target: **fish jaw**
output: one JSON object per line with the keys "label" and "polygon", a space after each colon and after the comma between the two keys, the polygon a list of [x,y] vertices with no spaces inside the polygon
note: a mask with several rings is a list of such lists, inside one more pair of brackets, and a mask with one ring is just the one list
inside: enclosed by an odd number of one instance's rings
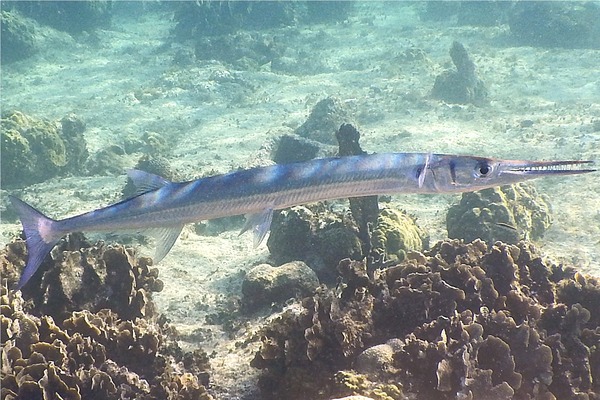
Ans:
{"label": "fish jaw", "polygon": [[596,171],[596,169],[584,167],[595,163],[590,160],[537,161],[526,161],[508,160],[501,162],[500,166],[501,170],[501,175],[512,175],[538,177],[551,176],[574,175],[587,173]]}

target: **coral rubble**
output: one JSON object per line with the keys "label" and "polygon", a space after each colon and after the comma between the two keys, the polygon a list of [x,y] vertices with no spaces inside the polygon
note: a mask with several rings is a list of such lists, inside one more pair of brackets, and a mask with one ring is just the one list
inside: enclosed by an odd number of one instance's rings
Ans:
{"label": "coral rubble", "polygon": [[498,242],[490,248],[482,241],[464,244],[457,240],[447,240],[437,244],[426,254],[413,253],[403,262],[369,276],[364,262],[345,260],[338,265],[341,282],[336,289],[322,289],[314,296],[304,299],[300,307],[291,307],[262,329],[262,347],[256,354],[253,365],[265,370],[259,384],[266,398],[326,398],[359,395],[380,399],[533,399],[596,399],[600,398],[600,289],[599,279],[583,275],[570,268],[545,262],[532,246],[524,242],[514,246]]}

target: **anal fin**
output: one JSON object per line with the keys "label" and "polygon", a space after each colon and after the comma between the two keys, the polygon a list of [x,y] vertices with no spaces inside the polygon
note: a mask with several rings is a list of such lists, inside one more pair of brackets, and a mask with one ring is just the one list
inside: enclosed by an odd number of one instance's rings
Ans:
{"label": "anal fin", "polygon": [[268,208],[258,213],[246,215],[246,220],[245,224],[240,233],[240,235],[247,231],[251,229],[253,233],[253,244],[255,248],[259,246],[262,242],[266,236],[269,231],[273,216],[273,208]]}
{"label": "anal fin", "polygon": [[167,255],[179,236],[183,228],[183,224],[178,226],[174,226],[161,228],[155,228],[148,231],[148,233],[155,237],[157,243],[155,253],[154,260],[153,258],[154,263],[158,263]]}

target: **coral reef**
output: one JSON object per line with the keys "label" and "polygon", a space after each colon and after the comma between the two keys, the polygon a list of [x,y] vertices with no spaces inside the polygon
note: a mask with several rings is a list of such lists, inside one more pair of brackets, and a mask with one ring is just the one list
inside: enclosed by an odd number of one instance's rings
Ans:
{"label": "coral reef", "polygon": [[0,327],[2,367],[2,399],[120,399],[124,398],[147,399],[165,398],[181,400],[211,399],[206,390],[208,383],[208,357],[200,350],[185,354],[175,342],[175,330],[162,322],[154,322],[152,318],[136,318],[140,316],[155,317],[150,293],[161,289],[162,284],[157,278],[157,270],[149,269],[150,259],[136,259],[131,250],[122,247],[88,246],[83,238],[77,237],[65,242],[55,251],[52,269],[37,275],[27,286],[30,290],[9,293],[7,286],[15,283],[24,262],[25,248],[22,241],[16,240],[0,252],[3,281],[0,287]]}
{"label": "coral reef", "polygon": [[203,60],[217,59],[231,64],[238,69],[256,69],[280,57],[284,50],[280,44],[272,36],[262,33],[252,34],[244,32],[240,32],[233,34],[214,37],[200,37],[195,39],[194,55],[196,59]]}
{"label": "coral reef", "polygon": [[313,295],[319,286],[319,281],[314,271],[309,268],[306,264],[300,261],[297,261],[284,264],[278,267],[273,267],[267,264],[260,264],[250,270],[246,275],[242,283],[243,306],[247,311],[251,311],[263,306],[284,301],[296,296],[301,298]]}
{"label": "coral reef", "polygon": [[264,2],[250,3],[230,1],[216,1],[212,2],[188,3],[180,3],[175,6],[174,18],[176,25],[174,32],[177,38],[182,41],[199,36],[220,35],[237,32],[247,29],[255,29],[259,30],[285,26],[293,26],[302,23],[313,23],[326,20],[341,21],[346,18],[348,12],[352,6],[352,2]]}
{"label": "coral reef", "polygon": [[[297,260],[303,261],[316,272],[321,282],[333,283],[337,275],[333,267],[344,258],[359,260],[366,256],[364,243],[360,236],[354,217],[347,212],[335,211],[322,204],[299,206],[286,209],[274,215],[267,244],[275,265]],[[428,243],[428,237],[416,223],[415,219],[404,212],[385,207],[379,213],[372,227],[372,231],[368,233],[370,268],[382,267],[387,263],[403,260],[408,251],[421,251]]]}
{"label": "coral reef", "polygon": [[86,126],[75,114],[69,114],[59,121],[40,120],[17,111],[11,111],[3,115],[0,124],[2,143],[1,178],[4,185],[13,185],[24,186],[39,182],[61,174],[72,173],[80,173],[81,166],[87,158],[88,154],[83,135]]}
{"label": "coral reef", "polygon": [[[68,317],[73,310],[85,310],[96,312],[102,309],[109,309],[123,319],[134,319],[138,317],[154,317],[155,313],[153,302],[150,301],[151,293],[161,291],[164,283],[158,278],[158,268],[152,268],[152,259],[145,257],[137,258],[132,250],[119,245],[109,246],[102,244],[92,245],[80,234],[70,234],[53,249],[52,258],[45,261],[29,282],[22,290],[24,298],[29,302],[30,311],[50,316],[59,321]],[[17,277],[23,265],[26,251],[24,241],[19,239],[8,244],[0,256],[2,276],[13,278]]]}
{"label": "coral reef", "polygon": [[465,245],[456,239],[437,243],[427,254],[411,253],[404,262],[368,276],[364,262],[344,260],[338,265],[341,283],[334,289],[320,289],[315,296],[304,299],[301,306],[288,308],[261,331],[262,344],[253,361],[254,367],[266,369],[259,382],[266,398],[330,398],[335,396],[362,395],[380,399],[467,399],[600,398],[600,295],[598,279],[580,274],[572,268],[545,262],[532,246],[524,242],[514,245],[497,243],[490,248],[481,240]]}
{"label": "coral reef", "polygon": [[473,104],[477,106],[482,106],[488,103],[488,91],[484,83],[477,75],[475,65],[462,44],[455,41],[450,50],[450,56],[457,70],[448,70],[436,77],[432,93],[433,97],[450,103],[463,104]]}
{"label": "coral reef", "polygon": [[307,120],[301,126],[296,129],[295,133],[302,137],[308,138],[326,144],[337,144],[335,134],[342,124],[349,123],[355,125],[347,106],[339,99],[335,97],[329,97],[319,101],[313,108]]}
{"label": "coral reef", "polygon": [[119,319],[116,314],[107,309],[94,313],[88,311],[74,312],[71,317],[58,324],[49,316],[36,317],[22,311],[27,306],[19,295],[9,294],[6,287],[0,286],[2,339],[2,399],[117,399],[128,398],[145,399],[168,398],[183,400],[211,398],[197,376],[190,373],[174,370],[174,358],[163,354],[166,339],[160,328],[141,319],[131,321]]}
{"label": "coral reef", "polygon": [[[195,60],[216,60],[230,64],[239,70],[252,70],[268,68],[274,71],[295,74],[319,73],[331,69],[315,50],[328,39],[322,30],[301,33],[306,36],[307,46],[298,46],[297,36],[300,32],[300,26],[325,21],[343,21],[353,6],[352,1],[340,2],[307,2],[303,1],[291,2],[253,2],[214,1],[210,2],[187,2],[173,3],[175,27],[173,31],[175,40],[181,45],[190,48],[177,50],[172,63],[183,66]],[[273,28],[279,28],[277,33],[273,34]]]}
{"label": "coral reef", "polygon": [[33,23],[20,15],[18,12],[1,10],[0,13],[0,19],[1,29],[0,38],[2,51],[0,54],[0,59],[2,64],[18,61],[29,57],[34,54],[37,50],[35,39],[35,27]]}
{"label": "coral reef", "polygon": [[71,34],[78,34],[84,31],[89,32],[97,28],[107,26],[110,22],[112,15],[112,2],[93,0],[94,1],[78,2],[63,1],[57,2],[36,1],[24,2],[16,2],[11,5],[27,16],[34,19],[40,23]]}
{"label": "coral reef", "polygon": [[581,48],[588,48],[599,49],[600,45],[598,38],[600,34],[600,6],[592,2],[575,3],[563,2],[518,2],[509,14],[508,22],[512,35],[519,44],[546,47]]}
{"label": "coral reef", "polygon": [[335,148],[333,145],[329,146],[311,139],[305,138],[295,134],[286,134],[278,138],[273,153],[272,158],[275,163],[284,164],[307,161],[315,158],[319,158],[335,155]]}
{"label": "coral reef", "polygon": [[306,206],[298,206],[283,210],[275,214],[271,226],[271,233],[267,242],[271,257],[276,265],[298,260],[306,262],[310,268],[314,270],[322,282],[332,282],[337,274],[330,268],[344,258],[360,259],[362,255],[361,243],[357,235],[357,229],[349,215],[336,213],[328,209],[322,204]]}
{"label": "coral reef", "polygon": [[458,1],[456,2],[426,2],[423,10],[420,14],[422,19],[426,20],[441,21],[448,21],[456,18],[457,25],[494,26],[506,22],[508,12],[512,9],[513,4],[509,2],[499,1]]}
{"label": "coral reef", "polygon": [[523,238],[535,240],[542,237],[551,224],[551,214],[550,207],[545,196],[539,194],[533,186],[527,183],[521,183],[514,185],[494,188],[468,193],[463,193],[460,203],[450,207],[447,214],[446,221],[449,238],[462,239],[469,242],[479,238],[491,245],[496,241],[501,241],[512,244],[516,244]]}

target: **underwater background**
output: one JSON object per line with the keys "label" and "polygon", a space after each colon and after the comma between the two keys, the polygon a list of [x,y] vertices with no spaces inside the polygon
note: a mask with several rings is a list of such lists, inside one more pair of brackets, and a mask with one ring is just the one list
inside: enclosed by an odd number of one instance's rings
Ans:
{"label": "underwater background", "polygon": [[259,166],[339,154],[336,132],[349,123],[360,133],[360,147],[367,152],[434,152],[514,159],[600,160],[600,2],[228,2],[1,2],[1,134],[2,232],[1,271],[2,399],[68,398],[73,399],[333,399],[356,394],[375,399],[600,399],[600,174],[554,178],[462,195],[382,195],[368,239],[372,251],[367,253],[356,211],[368,206],[336,201],[285,209],[276,215],[268,242],[255,249],[250,235],[238,235],[245,219],[234,217],[188,225],[168,256],[158,266],[152,265],[153,241],[137,235],[72,234],[60,243],[22,292],[11,292],[26,259],[20,221],[7,202],[7,194],[18,196],[53,218],[64,218],[110,204],[134,193],[123,171],[134,167],[181,181]]}

